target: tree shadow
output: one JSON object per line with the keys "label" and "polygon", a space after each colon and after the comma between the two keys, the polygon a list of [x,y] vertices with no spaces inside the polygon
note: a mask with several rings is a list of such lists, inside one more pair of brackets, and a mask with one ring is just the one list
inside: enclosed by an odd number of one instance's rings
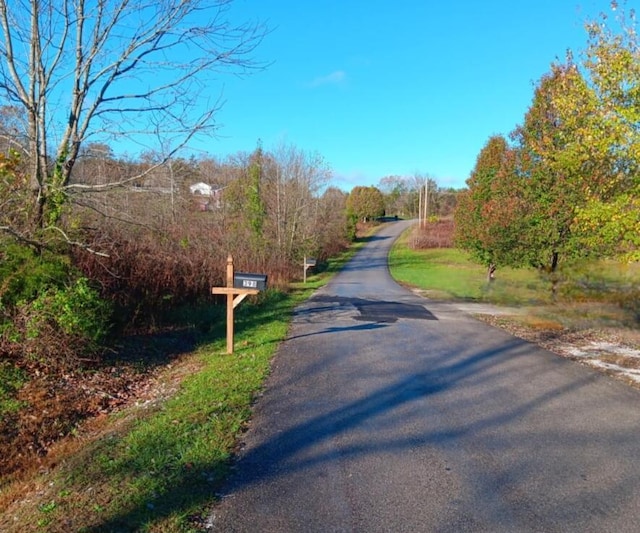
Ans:
{"label": "tree shadow", "polygon": [[430,320],[438,320],[435,316],[422,305],[391,301],[321,295],[317,295],[310,298],[305,305],[297,308],[294,312],[294,318],[300,321],[317,322],[319,317],[324,313],[334,313],[341,308],[354,310],[357,315],[353,316],[353,320],[365,322],[365,324],[346,326],[332,326],[309,333],[290,336],[284,341],[286,342],[305,337],[320,335],[341,333],[351,331],[353,332],[380,329],[401,319]]}
{"label": "tree shadow", "polygon": [[[489,370],[494,359],[501,359],[507,354],[516,358],[518,350],[528,350],[529,344],[515,338],[497,349],[475,353],[453,364],[434,364],[427,370],[406,376],[388,385],[377,389],[365,397],[356,399],[342,406],[292,426],[284,431],[280,430],[270,439],[242,455],[240,461],[251,467],[243,470],[232,485],[235,491],[242,484],[251,484],[272,476],[282,476],[332,458],[333,454],[329,456],[319,455],[308,457],[300,461],[295,460],[302,450],[312,447],[319,442],[336,437],[365,422],[396,410],[406,404],[443,393],[453,388],[460,382],[474,378],[474,386],[479,385],[483,374]],[[486,417],[465,426],[454,427],[421,435],[420,442],[441,445],[464,434],[472,433],[503,424],[518,418],[552,400],[587,385],[597,379],[597,375],[586,373],[581,378],[561,388],[550,390],[528,401],[517,403],[498,413],[487,413]],[[371,444],[343,447],[340,452],[341,457],[357,454],[372,453],[381,448],[380,444]],[[416,444],[416,440],[400,438],[385,441],[382,447],[386,450],[407,450]],[[440,358],[441,363],[450,358],[444,353]]]}
{"label": "tree shadow", "polygon": [[295,339],[325,334],[331,334],[347,332],[351,331],[352,332],[372,330],[379,329],[387,327],[387,325],[383,323],[369,323],[351,326],[337,327],[339,326],[329,327],[317,332],[288,337],[285,341],[286,343]]}
{"label": "tree shadow", "polygon": [[[346,297],[330,295],[315,295],[310,298],[305,305],[298,307],[294,312],[294,319],[315,323],[322,320],[322,313],[334,313],[341,309],[354,311],[353,319],[359,321],[378,324],[391,324],[403,319],[437,321],[437,317],[422,304],[418,304],[396,301],[370,299],[354,297]],[[313,333],[320,334],[355,329],[351,327],[343,328],[328,328]]]}
{"label": "tree shadow", "polygon": [[[525,395],[496,410],[478,414],[465,423],[454,420],[442,422],[439,426],[408,434],[402,432],[399,427],[420,425],[420,404],[449,396],[461,385],[479,390],[483,382],[496,379],[496,371],[505,374],[518,371],[513,368],[501,369],[504,359],[528,358],[536,348],[514,337],[495,349],[476,352],[471,349],[465,357],[450,363],[452,353],[445,353],[424,367],[375,390],[361,398],[357,397],[337,407],[325,411],[312,400],[297,398],[298,403],[290,414],[279,400],[280,392],[274,391],[275,398],[269,397],[270,408],[281,412],[276,428],[264,431],[239,456],[235,472],[221,494],[222,498],[253,488],[259,490],[274,480],[310,470],[317,471],[340,457],[341,461],[356,460],[374,454],[408,454],[420,446],[445,450],[462,442],[477,439],[481,442],[510,424],[529,416],[600,379],[598,375],[587,371],[579,372],[575,379],[565,381],[559,386],[545,388],[539,394]],[[521,459],[513,463],[508,470],[483,477],[472,490],[479,494],[488,490],[507,492],[517,484],[516,480],[536,469],[533,458],[540,453],[539,444],[548,437],[548,447],[557,446],[558,436],[551,428],[548,435],[517,434],[511,444],[522,449]],[[561,444],[575,453],[594,435],[591,430],[569,427],[562,429]],[[631,487],[636,486],[635,476],[629,472],[627,479],[620,479],[617,486],[610,488],[612,497],[628,498]],[[565,504],[582,510],[590,505],[593,494],[582,493],[572,500],[567,494]],[[635,430],[630,426],[621,434],[612,436],[611,440],[633,442]],[[472,409],[465,399],[450,402],[449,411],[454,412]],[[372,423],[378,430],[389,429],[382,440],[371,433]],[[299,416],[302,406],[315,413],[307,418]],[[329,372],[325,365],[316,364],[316,372]],[[564,489],[561,483],[553,489],[561,494]],[[413,412],[399,420],[396,414]],[[360,432],[360,438],[345,437]],[[567,488],[576,478],[568,477]],[[307,369],[301,375],[310,380]],[[629,461],[634,461],[633,453],[630,449]],[[298,417],[289,415],[297,410]],[[564,526],[571,527],[569,520]]]}

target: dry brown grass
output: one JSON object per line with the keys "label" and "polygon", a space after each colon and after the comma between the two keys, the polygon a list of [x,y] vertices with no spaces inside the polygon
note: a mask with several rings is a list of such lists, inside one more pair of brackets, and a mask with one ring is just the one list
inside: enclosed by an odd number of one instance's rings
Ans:
{"label": "dry brown grass", "polygon": [[436,248],[450,248],[454,246],[454,221],[451,219],[438,219],[436,220],[428,220],[426,224],[423,228],[416,227],[409,239],[409,245],[413,250]]}

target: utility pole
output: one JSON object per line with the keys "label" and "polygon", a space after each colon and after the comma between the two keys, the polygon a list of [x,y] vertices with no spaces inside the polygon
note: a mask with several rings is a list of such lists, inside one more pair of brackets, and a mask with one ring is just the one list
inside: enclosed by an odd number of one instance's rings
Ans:
{"label": "utility pole", "polygon": [[426,178],[425,183],[425,191],[424,212],[424,219],[425,227],[426,227],[428,215],[428,209],[429,187],[429,178]]}

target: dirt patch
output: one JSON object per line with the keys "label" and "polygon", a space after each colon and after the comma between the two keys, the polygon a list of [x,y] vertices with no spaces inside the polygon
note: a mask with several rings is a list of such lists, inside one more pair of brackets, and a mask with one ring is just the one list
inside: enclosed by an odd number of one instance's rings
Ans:
{"label": "dirt patch", "polygon": [[174,388],[159,377],[173,367],[183,354],[190,353],[194,348],[193,338],[190,334],[177,335],[171,334],[166,336],[131,338],[111,362],[107,360],[91,368],[71,368],[48,374],[37,369],[30,369],[30,379],[20,390],[16,399],[24,406],[20,410],[0,419],[0,487],[33,471],[46,470],[59,459],[51,452],[55,445],[78,432],[81,427],[106,418],[107,415],[132,404],[143,404],[174,393]]}
{"label": "dirt patch", "polygon": [[551,320],[537,320],[525,317],[493,312],[489,309],[478,309],[473,315],[479,319],[563,357],[571,359],[612,376],[640,389],[640,331],[636,329],[609,327],[578,329],[567,328]]}
{"label": "dirt patch", "polygon": [[93,372],[69,372],[59,376],[43,375],[32,378],[20,391],[18,398],[26,406],[18,412],[0,421],[0,473],[5,479],[15,473],[36,468],[45,468],[50,461],[49,452],[54,443],[75,431],[79,424],[86,419],[100,416],[113,411],[143,394],[153,381],[153,376],[133,368],[120,366],[100,369]]}

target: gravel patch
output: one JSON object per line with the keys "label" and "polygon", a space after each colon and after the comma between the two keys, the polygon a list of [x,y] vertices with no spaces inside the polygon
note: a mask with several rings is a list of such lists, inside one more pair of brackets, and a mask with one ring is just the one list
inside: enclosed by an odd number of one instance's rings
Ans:
{"label": "gravel patch", "polygon": [[549,325],[549,327],[539,326],[533,327],[525,324],[517,317],[524,314],[518,310],[516,314],[510,313],[506,307],[498,310],[480,303],[477,307],[464,306],[478,319],[509,332],[513,335],[533,343],[560,356],[573,360],[619,379],[640,389],[640,331],[631,329],[611,328],[593,328],[578,330]]}

